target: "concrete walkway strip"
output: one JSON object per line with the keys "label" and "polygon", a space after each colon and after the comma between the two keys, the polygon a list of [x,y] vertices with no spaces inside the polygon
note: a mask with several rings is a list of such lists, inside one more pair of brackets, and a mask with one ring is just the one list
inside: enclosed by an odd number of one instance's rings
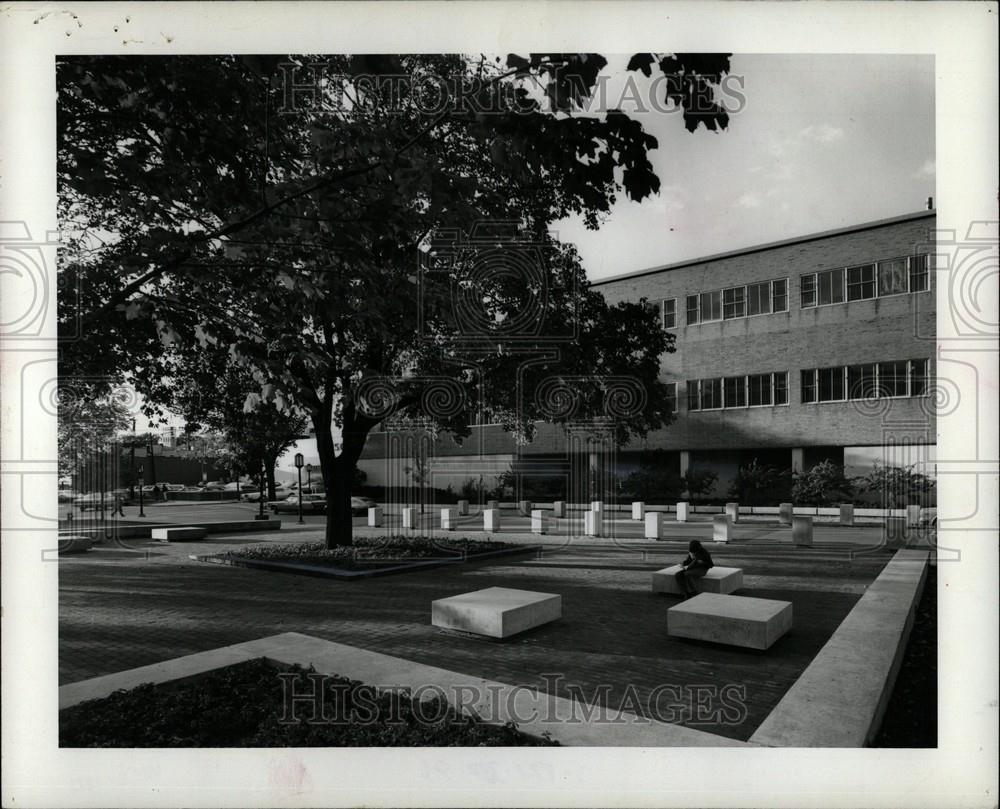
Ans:
{"label": "concrete walkway strip", "polygon": [[749,740],[762,746],[857,748],[866,746],[877,733],[900,667],[926,577],[929,553],[921,550],[900,550],[886,566],[818,654]]}
{"label": "concrete walkway strip", "polygon": [[160,684],[199,675],[243,661],[263,657],[282,665],[314,666],[319,673],[335,674],[384,689],[410,689],[415,698],[445,697],[455,708],[474,713],[489,723],[517,722],[520,731],[539,737],[544,731],[566,746],[693,747],[716,746],[745,747],[753,745],[690,728],[646,719],[631,713],[602,708],[520,687],[486,680],[294,632],[288,632],[63,686],[59,691],[59,710],[87,700],[102,698],[119,689],[130,689],[144,683]]}

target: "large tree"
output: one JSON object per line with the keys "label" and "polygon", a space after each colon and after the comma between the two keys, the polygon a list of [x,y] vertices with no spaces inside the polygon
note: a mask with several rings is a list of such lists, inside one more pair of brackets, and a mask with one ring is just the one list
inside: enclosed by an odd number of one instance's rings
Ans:
{"label": "large tree", "polygon": [[[343,105],[332,109],[325,94],[288,114],[287,85],[274,81],[276,61],[233,57],[175,60],[75,58],[60,61],[60,187],[63,217],[86,224],[63,265],[85,298],[79,320],[87,330],[97,328],[117,347],[140,322],[154,325],[115,368],[133,370],[141,386],[163,376],[152,333],[164,344],[216,341],[261,383],[260,400],[308,412],[316,436],[329,506],[327,543],[350,543],[349,485],[369,431],[393,417],[424,418],[460,437],[484,414],[529,438],[533,420],[606,420],[618,441],[668,422],[665,391],[658,379],[659,356],[672,346],[651,312],[641,304],[608,305],[590,290],[573,250],[551,239],[550,223],[576,213],[594,228],[621,191],[641,201],[660,186],[646,153],[657,145],[637,121],[615,109],[596,113],[581,108],[607,62],[598,54],[552,54],[494,60],[454,56],[348,57],[326,60]],[[649,74],[654,64],[667,76],[664,93],[682,108],[687,129],[726,127],[725,113],[709,96],[728,66],[728,56],[636,54],[628,68]],[[62,353],[65,369],[86,365],[72,342]],[[457,77],[457,91],[432,99],[436,87]],[[341,452],[334,451],[334,426],[343,434]]]}

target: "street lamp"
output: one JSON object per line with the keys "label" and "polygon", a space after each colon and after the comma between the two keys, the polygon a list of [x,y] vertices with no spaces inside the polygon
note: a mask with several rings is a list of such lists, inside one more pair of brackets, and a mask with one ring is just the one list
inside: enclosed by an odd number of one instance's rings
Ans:
{"label": "street lamp", "polygon": [[261,459],[260,474],[259,507],[259,514],[255,516],[255,520],[266,520],[267,518],[264,513],[264,497],[266,472],[263,459]]}
{"label": "street lamp", "polygon": [[143,506],[143,494],[144,472],[144,465],[140,464],[137,469],[138,484],[139,492],[139,517],[145,517]]}
{"label": "street lamp", "polygon": [[298,452],[294,457],[294,464],[297,469],[298,483],[298,521],[299,525],[304,523],[302,511],[302,482],[301,480],[302,468],[304,464],[304,455]]}

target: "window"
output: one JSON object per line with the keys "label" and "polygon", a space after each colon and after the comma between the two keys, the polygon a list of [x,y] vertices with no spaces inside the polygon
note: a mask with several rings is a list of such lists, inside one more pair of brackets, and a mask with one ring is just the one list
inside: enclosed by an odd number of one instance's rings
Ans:
{"label": "window", "polygon": [[748,285],[747,290],[747,314],[751,315],[766,314],[771,312],[771,285],[769,281],[763,283]]}
{"label": "window", "polygon": [[723,310],[725,319],[732,319],[746,316],[746,287],[737,287],[723,290]]}
{"label": "window", "polygon": [[910,257],[909,262],[909,292],[915,292],[926,291],[928,288],[928,271],[929,257],[927,254]]}
{"label": "window", "polygon": [[661,304],[662,324],[664,329],[672,329],[676,328],[676,299],[665,299]]}
{"label": "window", "polygon": [[722,392],[722,378],[710,379],[700,380],[701,405],[701,409],[719,409],[723,407]]}
{"label": "window", "polygon": [[876,382],[876,368],[875,364],[850,365],[847,369],[848,383],[848,399],[871,399],[879,396],[879,391]]}
{"label": "window", "polygon": [[811,403],[817,401],[816,369],[810,369],[801,371],[801,399],[802,403]]}
{"label": "window", "polygon": [[749,402],[750,406],[763,406],[772,404],[771,374],[760,374],[748,376],[749,398]]}
{"label": "window", "polygon": [[836,269],[817,273],[818,301],[819,305],[825,305],[835,303],[840,303],[844,301],[844,269]]}
{"label": "window", "polygon": [[666,403],[669,413],[677,413],[677,384],[672,382],[670,383],[666,383]]}
{"label": "window", "polygon": [[788,377],[787,372],[778,372],[773,375],[774,385],[774,395],[773,397],[775,405],[788,405]]}
{"label": "window", "polygon": [[728,408],[733,407],[745,407],[747,403],[746,386],[746,377],[742,376],[736,377],[727,377],[724,381],[724,406]]}
{"label": "window", "polygon": [[688,325],[696,324],[699,322],[698,295],[691,295],[686,297],[686,321]]}
{"label": "window", "polygon": [[929,379],[928,359],[910,360],[910,395],[915,396],[924,395],[928,393]]}
{"label": "window", "polygon": [[874,264],[847,268],[847,301],[876,298],[875,268]]}
{"label": "window", "polygon": [[888,397],[906,396],[908,392],[908,363],[904,360],[894,362],[883,362],[878,364],[879,395]]}
{"label": "window", "polygon": [[800,277],[800,290],[801,308],[815,307],[816,303],[816,274],[808,274]]}
{"label": "window", "polygon": [[844,380],[844,367],[835,367],[818,369],[818,401],[841,401],[845,399]]}
{"label": "window", "polygon": [[702,322],[718,320],[722,320],[722,293],[720,289],[712,292],[701,293],[700,298],[700,318]]}
{"label": "window", "polygon": [[878,296],[892,295],[907,292],[908,288],[908,281],[907,260],[902,258],[878,262]]}
{"label": "window", "polygon": [[780,279],[772,282],[772,311],[777,313],[787,311],[787,279]]}
{"label": "window", "polygon": [[689,411],[695,411],[700,410],[700,386],[698,380],[689,380],[687,384],[687,407]]}

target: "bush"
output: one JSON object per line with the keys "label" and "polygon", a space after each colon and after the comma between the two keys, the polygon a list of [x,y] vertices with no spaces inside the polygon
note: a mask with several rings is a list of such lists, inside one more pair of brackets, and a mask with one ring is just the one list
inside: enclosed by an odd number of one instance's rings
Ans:
{"label": "bush", "polygon": [[[60,711],[60,747],[210,747],[479,746],[529,746],[558,744],[546,738],[538,739],[519,732],[514,724],[488,725],[477,718],[463,716],[436,695],[416,706],[406,692],[388,691],[335,675],[322,676],[296,665],[282,671],[261,658],[221,669],[195,681],[171,686],[142,685]],[[317,694],[316,700],[285,703],[286,693]]]}
{"label": "bush", "polygon": [[781,469],[774,466],[762,464],[756,458],[748,465],[740,467],[738,473],[729,488],[729,497],[744,505],[753,506],[768,505],[782,502],[787,495],[791,486],[792,474],[790,469]]}
{"label": "bush", "polygon": [[910,505],[932,506],[936,500],[936,481],[916,471],[916,465],[901,467],[885,465],[876,461],[870,473],[856,480],[858,487],[865,491],[878,496],[884,508],[900,508]]}
{"label": "bush", "polygon": [[828,461],[823,461],[805,472],[795,475],[792,490],[793,502],[809,505],[823,506],[852,501],[854,486],[851,480],[845,476],[844,467]]}

